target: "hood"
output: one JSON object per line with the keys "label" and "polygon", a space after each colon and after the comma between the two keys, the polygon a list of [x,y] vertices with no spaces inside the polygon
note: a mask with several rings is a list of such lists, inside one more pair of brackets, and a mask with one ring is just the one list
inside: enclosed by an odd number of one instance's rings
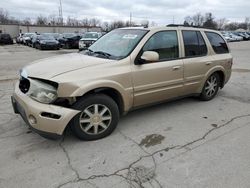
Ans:
{"label": "hood", "polygon": [[29,65],[24,68],[27,73],[28,77],[32,77],[44,79],[50,79],[59,75],[73,71],[89,67],[95,66],[113,61],[115,61],[107,59],[99,58],[91,56],[84,55],[80,53],[71,53],[69,54],[61,55],[36,61]]}

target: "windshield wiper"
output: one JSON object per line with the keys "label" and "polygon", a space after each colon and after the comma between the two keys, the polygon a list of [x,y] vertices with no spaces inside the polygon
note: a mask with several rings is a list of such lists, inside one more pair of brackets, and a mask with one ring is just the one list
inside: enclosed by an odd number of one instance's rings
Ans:
{"label": "windshield wiper", "polygon": [[113,56],[112,55],[106,52],[100,51],[93,51],[95,52],[91,51],[94,53],[102,55],[109,59],[111,57],[109,56]]}

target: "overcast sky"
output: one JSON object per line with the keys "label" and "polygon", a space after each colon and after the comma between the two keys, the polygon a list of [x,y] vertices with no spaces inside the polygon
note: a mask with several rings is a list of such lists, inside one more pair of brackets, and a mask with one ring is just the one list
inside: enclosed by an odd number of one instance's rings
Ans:
{"label": "overcast sky", "polygon": [[[93,17],[101,19],[103,21],[118,20],[120,19],[125,20],[129,20],[130,11],[132,14],[132,20],[139,22],[146,19],[151,22],[153,21],[160,25],[165,25],[173,22],[173,20],[177,23],[183,23],[184,18],[189,15],[192,15],[198,12],[204,13],[208,12],[212,12],[217,19],[222,18],[226,18],[231,21],[244,21],[246,17],[250,17],[250,1],[246,0],[62,0],[63,12],[64,19],[68,16],[80,19],[86,17]],[[0,7],[8,11],[10,15],[19,18],[24,18],[29,17],[33,19],[41,14],[47,16],[50,14],[58,15],[59,0],[0,0]]]}

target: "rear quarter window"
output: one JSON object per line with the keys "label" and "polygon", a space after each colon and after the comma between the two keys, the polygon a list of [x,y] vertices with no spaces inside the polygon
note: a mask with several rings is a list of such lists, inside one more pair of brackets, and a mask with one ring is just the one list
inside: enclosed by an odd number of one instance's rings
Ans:
{"label": "rear quarter window", "polygon": [[205,32],[206,35],[209,41],[212,46],[214,51],[216,54],[220,54],[229,53],[229,50],[227,45],[225,41],[219,34],[212,32]]}

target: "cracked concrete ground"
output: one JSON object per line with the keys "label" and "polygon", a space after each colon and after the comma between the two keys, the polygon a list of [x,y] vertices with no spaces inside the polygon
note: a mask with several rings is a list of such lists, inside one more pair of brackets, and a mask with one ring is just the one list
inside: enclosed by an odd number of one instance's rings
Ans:
{"label": "cracked concrete ground", "polygon": [[78,141],[69,130],[63,139],[58,141],[47,140],[30,131],[20,117],[12,112],[10,98],[18,69],[33,60],[51,56],[71,51],[38,51],[24,46],[0,46],[0,175],[0,187],[22,187],[26,188],[33,187],[41,188],[48,187],[55,187],[70,188],[74,187],[93,188],[125,188],[129,187],[136,188],[143,187],[147,188],[184,187],[225,187],[229,188],[242,187],[250,187],[250,100],[250,42],[230,43],[234,60],[233,73],[230,81],[214,100],[207,102],[201,102],[193,98],[184,99],[138,110],[130,113],[122,118],[115,132],[110,136],[101,140],[89,142]]}

